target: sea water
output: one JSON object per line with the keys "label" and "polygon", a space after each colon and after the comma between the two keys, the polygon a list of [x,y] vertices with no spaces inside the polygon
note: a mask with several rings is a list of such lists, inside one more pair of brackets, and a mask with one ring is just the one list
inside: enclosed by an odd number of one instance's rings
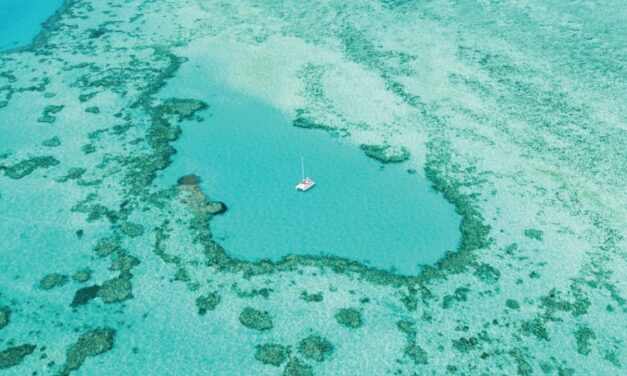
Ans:
{"label": "sea water", "polygon": [[62,6],[64,0],[0,0],[0,51],[21,47],[30,43],[35,36],[40,32],[42,24]]}
{"label": "sea water", "polygon": [[[331,255],[358,261],[370,266],[405,274],[417,273],[422,265],[435,263],[446,251],[455,250],[460,240],[460,217],[449,202],[431,188],[430,182],[420,175],[409,173],[407,164],[386,165],[365,156],[359,148],[345,140],[323,131],[293,127],[291,118],[263,101],[232,89],[214,79],[200,66],[184,64],[179,75],[170,82],[163,95],[201,99],[210,105],[204,121],[184,123],[182,137],[174,145],[177,150],[173,163],[160,179],[171,185],[181,176],[194,173],[202,178],[202,187],[211,199],[225,202],[229,211],[211,220],[211,229],[215,239],[235,258],[252,261],[267,259],[278,261],[286,255]],[[295,186],[301,179],[301,156],[305,162],[305,173],[317,183],[307,192],[296,191]]]}

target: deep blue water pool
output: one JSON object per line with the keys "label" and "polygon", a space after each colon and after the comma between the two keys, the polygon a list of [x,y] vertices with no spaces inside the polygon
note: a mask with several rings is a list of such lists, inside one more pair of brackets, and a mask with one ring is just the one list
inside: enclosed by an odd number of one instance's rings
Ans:
{"label": "deep blue water pool", "polygon": [[[334,255],[359,261],[375,267],[407,274],[418,272],[420,264],[432,264],[444,255],[445,251],[456,249],[460,238],[460,219],[453,206],[431,188],[429,181],[418,174],[408,174],[406,165],[383,165],[365,156],[358,147],[319,130],[305,130],[292,126],[290,118],[266,103],[212,81],[202,69],[185,63],[176,78],[170,82],[162,95],[194,98],[206,101],[211,106],[203,123],[191,122],[183,124],[183,136],[174,145],[178,151],[173,163],[161,178],[165,184],[174,184],[180,176],[193,173],[202,177],[204,190],[213,200],[225,201],[229,211],[211,221],[212,233],[230,254],[240,259],[253,260],[268,258],[276,261],[289,254]],[[306,171],[318,184],[306,193],[294,190],[301,177],[301,156],[304,156]]]}

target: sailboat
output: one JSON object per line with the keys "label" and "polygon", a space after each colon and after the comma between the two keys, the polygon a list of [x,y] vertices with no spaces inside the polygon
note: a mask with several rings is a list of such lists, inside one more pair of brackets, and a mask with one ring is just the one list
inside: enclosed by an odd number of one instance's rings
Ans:
{"label": "sailboat", "polygon": [[309,190],[311,188],[315,185],[315,183],[311,178],[307,177],[305,179],[304,166],[304,157],[301,157],[301,165],[302,179],[300,183],[296,185],[296,189],[304,192],[305,191]]}

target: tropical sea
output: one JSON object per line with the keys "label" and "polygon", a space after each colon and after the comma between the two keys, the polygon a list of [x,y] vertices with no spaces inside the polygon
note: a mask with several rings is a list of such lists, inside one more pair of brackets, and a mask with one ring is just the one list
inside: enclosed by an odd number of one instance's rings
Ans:
{"label": "tropical sea", "polygon": [[[0,0],[0,375],[347,375],[622,375],[627,361],[626,223],[627,177],[625,2],[471,1],[441,2],[389,0],[320,1],[220,0],[114,0],[30,1]],[[294,189],[301,178],[301,158],[316,187],[305,193]]]}

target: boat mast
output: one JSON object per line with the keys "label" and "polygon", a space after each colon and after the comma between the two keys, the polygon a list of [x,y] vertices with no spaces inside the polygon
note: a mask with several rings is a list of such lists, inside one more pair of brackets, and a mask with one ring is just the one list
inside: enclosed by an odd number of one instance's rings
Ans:
{"label": "boat mast", "polygon": [[302,179],[303,181],[305,177],[304,172],[304,157],[301,156],[301,169],[302,175]]}

